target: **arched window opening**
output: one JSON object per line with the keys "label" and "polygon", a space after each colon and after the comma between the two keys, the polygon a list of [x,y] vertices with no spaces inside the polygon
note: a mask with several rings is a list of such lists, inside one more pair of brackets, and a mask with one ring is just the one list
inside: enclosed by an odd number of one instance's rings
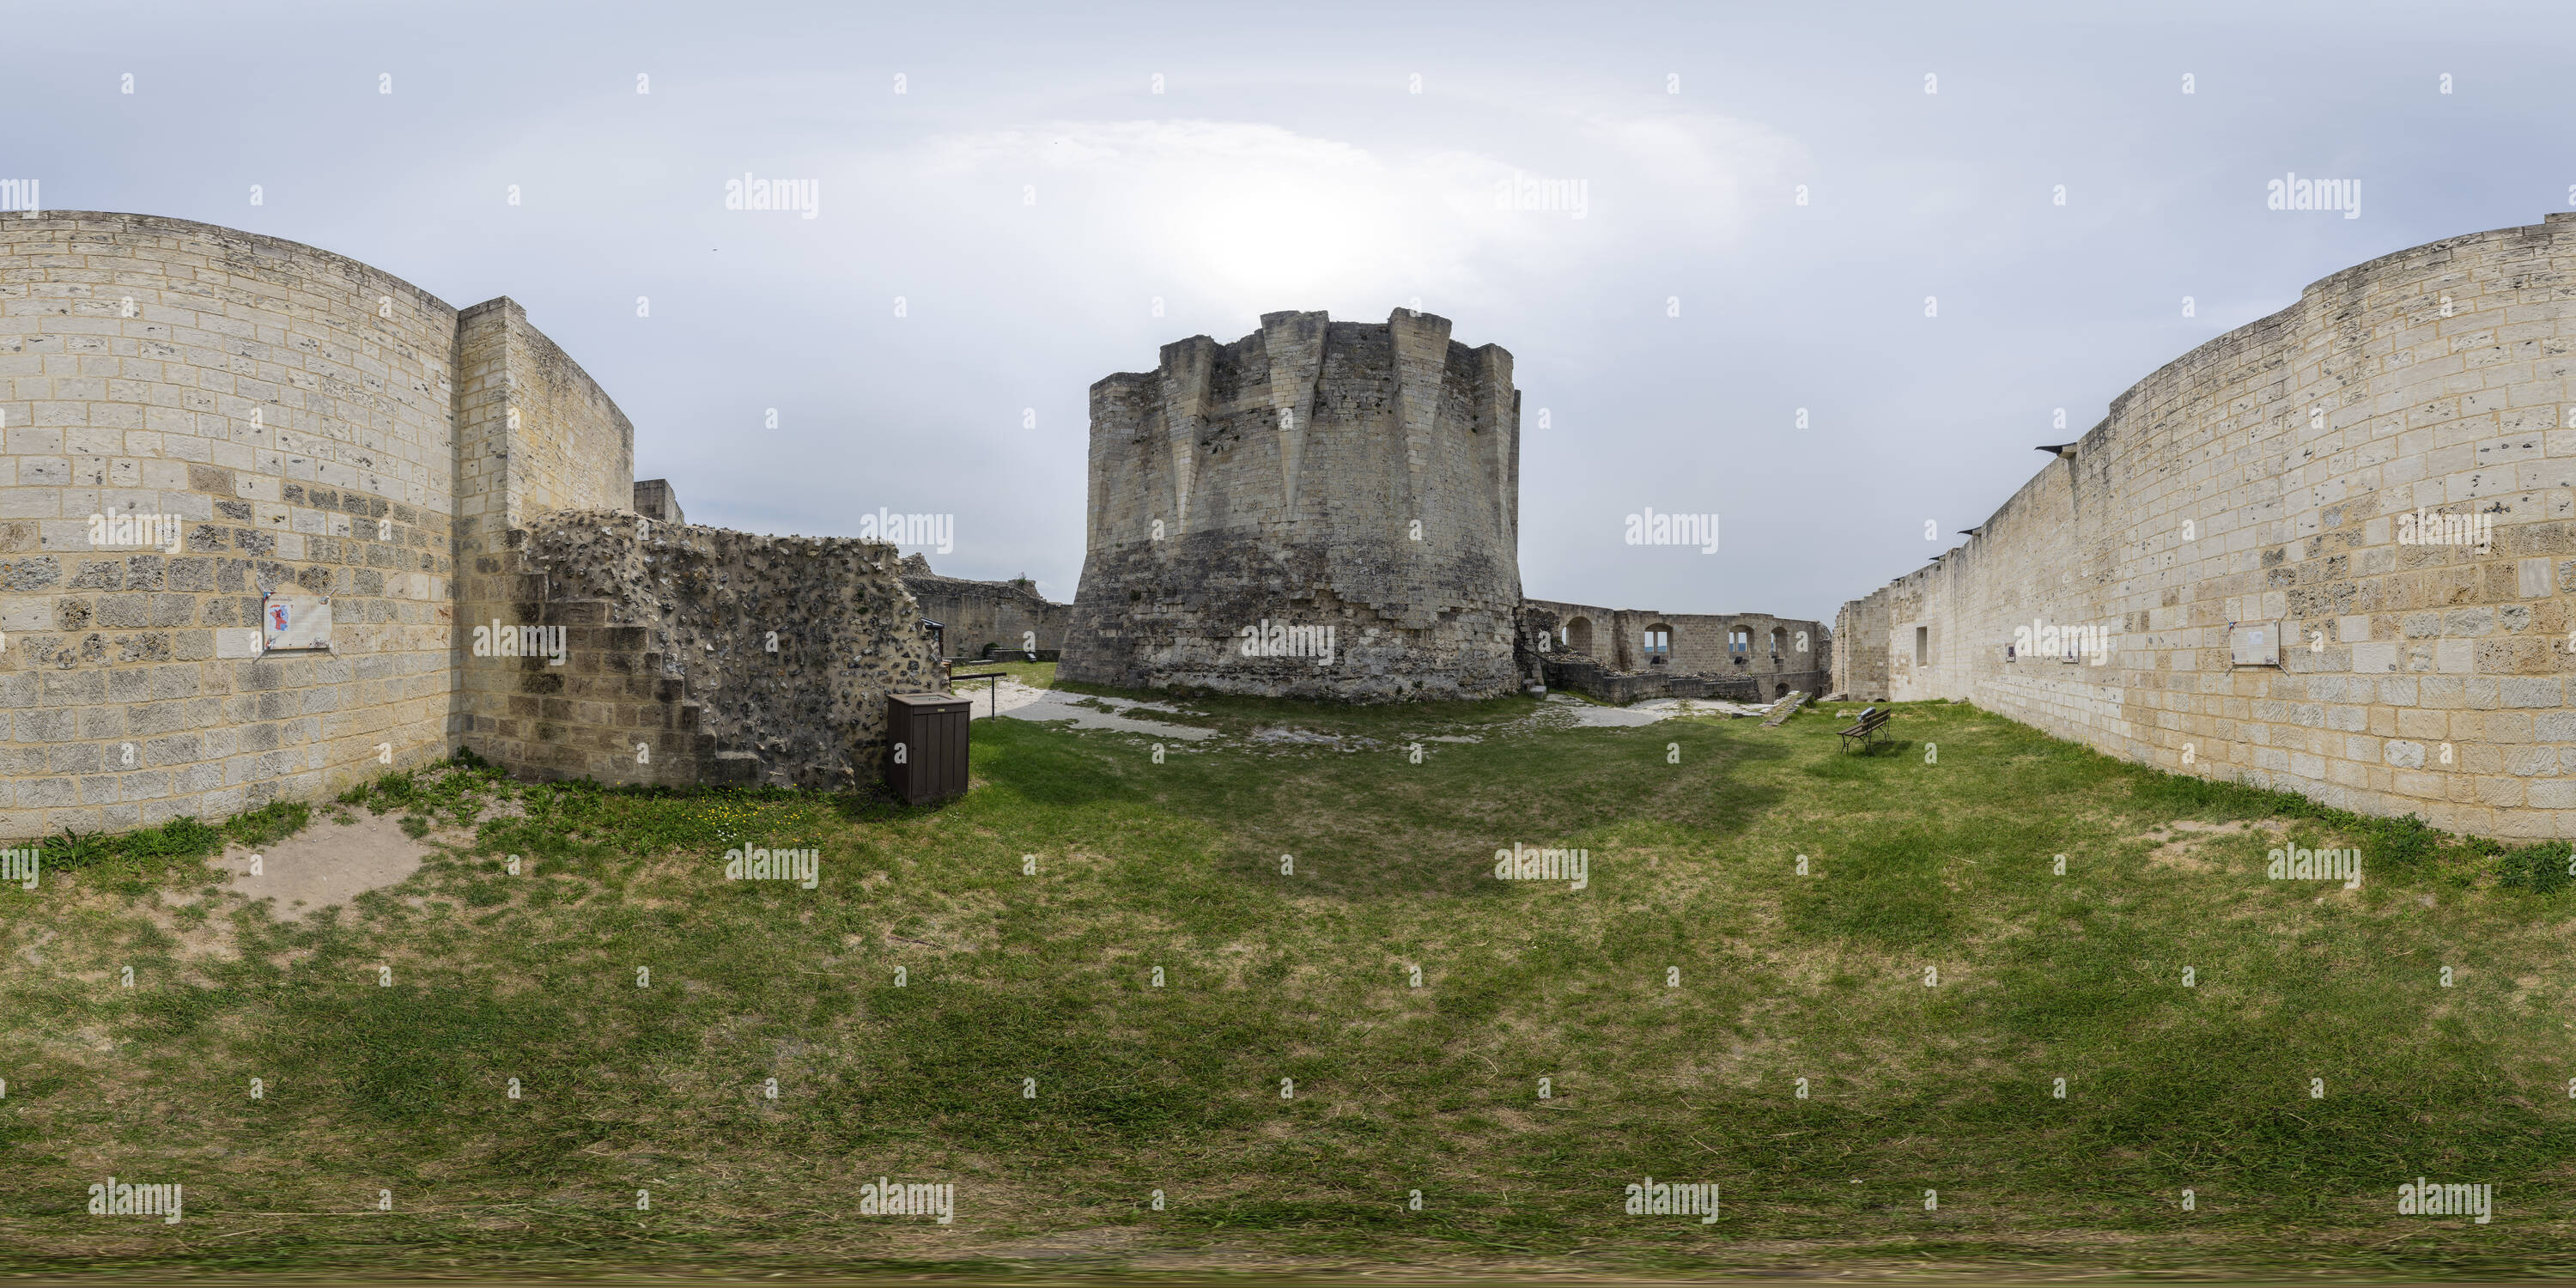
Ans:
{"label": "arched window opening", "polygon": [[1587,617],[1577,616],[1566,623],[1563,628],[1563,637],[1568,651],[1581,658],[1590,659],[1594,657],[1593,626]]}

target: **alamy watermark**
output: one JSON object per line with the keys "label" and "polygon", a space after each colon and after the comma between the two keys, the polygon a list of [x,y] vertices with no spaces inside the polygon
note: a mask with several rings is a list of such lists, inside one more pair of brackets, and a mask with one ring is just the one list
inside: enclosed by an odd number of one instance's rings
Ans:
{"label": "alamy watermark", "polygon": [[161,1216],[165,1224],[177,1225],[182,1220],[183,1188],[180,1184],[143,1184],[121,1183],[112,1174],[104,1184],[91,1184],[88,1188],[88,1213],[94,1215],[124,1215]]}
{"label": "alamy watermark", "polygon": [[2480,554],[2491,552],[2495,519],[2493,513],[2453,514],[2429,511],[2419,507],[2416,511],[2397,515],[2396,542],[2401,545],[2475,546]]}
{"label": "alamy watermark", "polygon": [[725,855],[725,877],[729,880],[794,880],[806,889],[815,889],[819,883],[819,850],[813,848],[772,850],[759,848],[745,849],[729,849]]}
{"label": "alamy watermark", "polygon": [[2067,662],[2083,661],[2094,666],[2104,665],[2108,659],[2115,633],[2106,628],[2089,624],[2061,625],[2035,619],[2031,624],[2015,626],[2011,656],[2018,660],[2057,660]]}
{"label": "alamy watermark", "polygon": [[2403,1215],[2450,1216],[2468,1216],[2478,1225],[2491,1223],[2493,1207],[2492,1184],[2454,1184],[2432,1183],[2419,1176],[2414,1182],[2399,1186],[2397,1212]]}
{"label": "alamy watermark", "polygon": [[1698,1215],[1703,1225],[1716,1223],[1719,1215],[1719,1185],[1713,1182],[1704,1184],[1660,1183],[1647,1176],[1641,1184],[1633,1183],[1625,1186],[1626,1200],[1625,1212],[1629,1215]]}
{"label": "alamy watermark", "polygon": [[183,517],[175,514],[147,513],[106,514],[94,513],[88,518],[88,539],[91,547],[111,549],[159,549],[168,554],[176,554],[182,542]]}
{"label": "alamy watermark", "polygon": [[40,212],[39,181],[34,179],[0,179],[0,212],[20,212],[26,218],[35,218]]}
{"label": "alamy watermark", "polygon": [[1516,172],[1511,178],[1496,181],[1496,209],[1506,211],[1568,212],[1573,219],[1585,219],[1588,214],[1588,179],[1542,179]]}
{"label": "alamy watermark", "polygon": [[0,849],[0,884],[18,883],[22,890],[33,891],[39,886],[40,846],[31,845],[25,847]]}
{"label": "alamy watermark", "polygon": [[954,514],[911,514],[891,512],[880,507],[876,512],[860,514],[858,538],[880,541],[900,547],[909,546],[928,548],[943,555],[953,553],[955,521]]}
{"label": "alamy watermark", "polygon": [[954,1183],[918,1184],[897,1184],[882,1176],[861,1187],[860,1215],[931,1216],[941,1225],[952,1224],[954,1217]]}
{"label": "alamy watermark", "polygon": [[1493,876],[1505,880],[1569,880],[1571,890],[1580,891],[1588,887],[1588,851],[1581,849],[1543,849],[1515,843],[1511,848],[1496,850]]}
{"label": "alamy watermark", "polygon": [[2341,211],[2345,219],[2357,219],[2361,214],[2360,181],[2352,179],[2302,179],[2294,172],[2289,172],[2281,179],[2267,181],[2267,209],[2286,211]]}
{"label": "alamy watermark", "polygon": [[2291,879],[2343,880],[2349,888],[2359,888],[2362,870],[2362,856],[2358,849],[2330,849],[2320,851],[2293,846],[2286,849],[2272,849],[2268,854],[2267,877],[2274,880]]}
{"label": "alamy watermark", "polygon": [[759,179],[746,171],[739,179],[729,178],[725,181],[725,209],[747,211],[793,211],[808,219],[816,218],[819,212],[819,181],[811,179]]}
{"label": "alamy watermark", "polygon": [[1642,514],[1632,513],[1626,517],[1624,541],[1629,545],[1676,546],[1697,546],[1701,554],[1715,554],[1720,545],[1720,521],[1717,513],[1674,514],[1657,512],[1648,506]]}
{"label": "alamy watermark", "polygon": [[546,657],[550,666],[564,665],[566,660],[566,626],[508,626],[495,618],[488,626],[478,624],[472,629],[472,654],[478,657]]}
{"label": "alamy watermark", "polygon": [[1282,622],[1275,623],[1266,618],[1257,624],[1241,628],[1237,633],[1240,640],[1238,651],[1243,657],[1311,659],[1319,666],[1329,666],[1334,660],[1336,644],[1336,627],[1330,624],[1316,625],[1294,625]]}

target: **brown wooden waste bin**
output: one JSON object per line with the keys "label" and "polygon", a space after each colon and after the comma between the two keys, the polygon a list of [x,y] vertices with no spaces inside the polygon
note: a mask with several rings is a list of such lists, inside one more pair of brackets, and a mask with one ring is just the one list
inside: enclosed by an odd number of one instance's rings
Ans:
{"label": "brown wooden waste bin", "polygon": [[886,756],[886,782],[898,797],[909,805],[924,805],[962,795],[967,789],[971,698],[927,693],[889,695],[889,744]]}

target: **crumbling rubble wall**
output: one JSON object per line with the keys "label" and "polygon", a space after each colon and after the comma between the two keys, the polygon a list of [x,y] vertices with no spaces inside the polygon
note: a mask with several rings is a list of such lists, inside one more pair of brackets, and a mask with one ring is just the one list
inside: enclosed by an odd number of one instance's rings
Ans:
{"label": "crumbling rubble wall", "polygon": [[644,536],[637,515],[611,511],[554,511],[534,516],[511,534],[511,621],[563,628],[564,663],[543,656],[477,658],[473,664],[503,677],[510,689],[504,711],[476,718],[463,741],[487,758],[538,777],[587,777],[610,783],[755,783],[843,789],[875,780],[883,768],[888,693],[938,691],[942,675],[891,546],[857,539],[763,536],[701,526],[653,524]]}

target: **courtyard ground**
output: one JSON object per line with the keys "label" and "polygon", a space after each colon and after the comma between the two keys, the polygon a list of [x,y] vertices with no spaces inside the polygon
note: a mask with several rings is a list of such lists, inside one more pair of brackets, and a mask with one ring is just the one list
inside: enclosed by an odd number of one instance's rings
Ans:
{"label": "courtyard ground", "polygon": [[[682,793],[514,783],[470,762],[389,777],[340,801],[119,838],[49,839],[38,888],[0,890],[0,1269],[521,1276],[621,1271],[1294,1274],[1363,1266],[1482,1277],[1855,1274],[2499,1277],[2568,1274],[2576,1139],[2576,910],[2564,844],[2515,849],[2118,763],[1959,704],[1898,706],[1892,747],[1854,755],[1833,736],[1858,703],[1814,706],[1779,728],[1703,713],[1598,728],[1571,701],[1362,708],[1192,696],[1146,711],[1068,688],[1047,700],[1202,732],[1199,737],[978,718],[971,795],[932,809],[776,790]],[[246,863],[358,824],[382,885],[339,902],[262,902]],[[183,1220],[86,1214],[87,1187],[108,1179],[185,1185]],[[2398,1214],[2399,1185],[2416,1179],[2492,1186],[2492,1219]],[[862,1184],[953,1184],[953,1221],[862,1213]],[[1718,1217],[1627,1214],[1623,1186],[1716,1183]],[[2360,850],[2361,882],[2266,877],[2271,850]],[[1583,850],[1585,881],[1496,879],[1497,850]],[[817,881],[727,879],[728,850],[814,851]],[[387,819],[418,845],[416,869],[385,853]]]}

